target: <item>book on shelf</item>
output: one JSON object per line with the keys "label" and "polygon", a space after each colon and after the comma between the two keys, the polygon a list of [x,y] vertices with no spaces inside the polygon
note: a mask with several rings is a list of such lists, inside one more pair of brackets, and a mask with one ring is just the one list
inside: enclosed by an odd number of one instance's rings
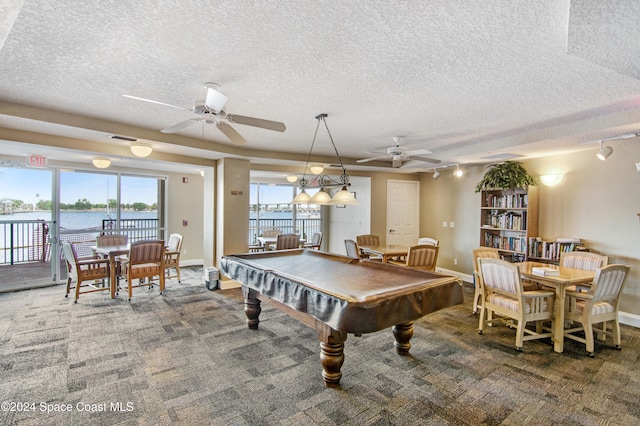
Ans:
{"label": "book on shelf", "polygon": [[559,274],[559,270],[554,268],[548,267],[533,267],[531,270],[533,275],[548,276],[558,276]]}

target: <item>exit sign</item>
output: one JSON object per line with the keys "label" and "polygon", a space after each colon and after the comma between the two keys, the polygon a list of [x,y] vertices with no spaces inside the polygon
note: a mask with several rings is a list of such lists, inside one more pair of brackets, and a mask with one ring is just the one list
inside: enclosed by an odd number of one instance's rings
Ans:
{"label": "exit sign", "polygon": [[30,167],[43,168],[47,166],[47,159],[45,156],[39,155],[29,155],[27,158],[27,165]]}

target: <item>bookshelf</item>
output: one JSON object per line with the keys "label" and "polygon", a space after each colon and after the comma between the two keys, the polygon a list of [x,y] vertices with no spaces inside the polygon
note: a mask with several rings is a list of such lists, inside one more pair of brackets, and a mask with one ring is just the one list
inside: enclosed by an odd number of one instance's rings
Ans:
{"label": "bookshelf", "polygon": [[528,259],[542,262],[553,263],[558,263],[561,252],[581,251],[585,251],[587,250],[582,243],[581,239],[572,239],[560,238],[555,241],[546,241],[539,237],[532,237],[529,239],[528,254]]}
{"label": "bookshelf", "polygon": [[527,190],[521,189],[489,189],[481,191],[480,240],[480,246],[497,248],[504,259],[517,262],[528,260],[528,243],[531,238],[538,235],[538,208],[539,198],[537,186],[529,186]]}

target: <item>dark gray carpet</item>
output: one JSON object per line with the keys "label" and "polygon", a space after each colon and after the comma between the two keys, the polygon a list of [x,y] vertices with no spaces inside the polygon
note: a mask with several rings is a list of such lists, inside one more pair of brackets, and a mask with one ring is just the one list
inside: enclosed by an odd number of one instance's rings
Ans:
{"label": "dark gray carpet", "polygon": [[314,424],[331,425],[640,425],[639,329],[623,326],[622,352],[612,348],[609,342],[596,344],[596,358],[588,358],[582,344],[567,340],[564,354],[556,354],[547,340],[525,342],[523,353],[514,350],[514,330],[497,326],[478,336],[477,317],[471,314],[472,287],[465,287],[466,305],[440,311],[416,322],[410,357],[396,355],[390,329],[360,337],[348,336],[341,388],[329,389],[322,384],[318,342],[314,331],[264,303],[258,332],[246,328],[241,291],[235,290],[208,292],[201,283],[201,268],[184,268],[183,285],[171,280],[164,295],[144,288],[135,289],[130,304],[124,296],[112,301],[106,292],[82,295],[77,305],[65,298],[63,286],[0,294],[0,395],[4,403],[0,415],[1,425],[84,424],[112,425],[201,424],[232,425]]}

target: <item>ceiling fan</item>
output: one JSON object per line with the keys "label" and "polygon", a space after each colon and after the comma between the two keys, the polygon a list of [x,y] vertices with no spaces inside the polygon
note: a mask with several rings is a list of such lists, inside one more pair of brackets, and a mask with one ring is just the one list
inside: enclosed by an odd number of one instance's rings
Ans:
{"label": "ceiling fan", "polygon": [[403,162],[411,160],[416,160],[436,164],[441,163],[441,160],[422,156],[425,155],[432,154],[432,152],[425,149],[413,150],[409,150],[400,146],[400,144],[403,138],[398,136],[393,138],[396,143],[395,146],[387,148],[386,153],[376,152],[370,152],[373,154],[379,154],[379,155],[369,158],[357,160],[356,163],[363,163],[373,161],[391,159],[393,168],[398,168],[402,166]]}
{"label": "ceiling fan", "polygon": [[267,129],[275,131],[283,132],[287,129],[284,123],[263,119],[233,114],[228,114],[222,109],[229,98],[219,90],[220,86],[215,83],[204,83],[207,90],[206,98],[203,103],[198,103],[192,108],[186,108],[152,100],[129,95],[122,95],[128,98],[143,101],[193,112],[201,117],[186,120],[161,130],[162,133],[175,133],[187,127],[200,122],[208,124],[215,124],[218,129],[229,139],[236,145],[242,145],[247,143],[246,139],[241,135],[231,126],[227,123],[239,124]]}

